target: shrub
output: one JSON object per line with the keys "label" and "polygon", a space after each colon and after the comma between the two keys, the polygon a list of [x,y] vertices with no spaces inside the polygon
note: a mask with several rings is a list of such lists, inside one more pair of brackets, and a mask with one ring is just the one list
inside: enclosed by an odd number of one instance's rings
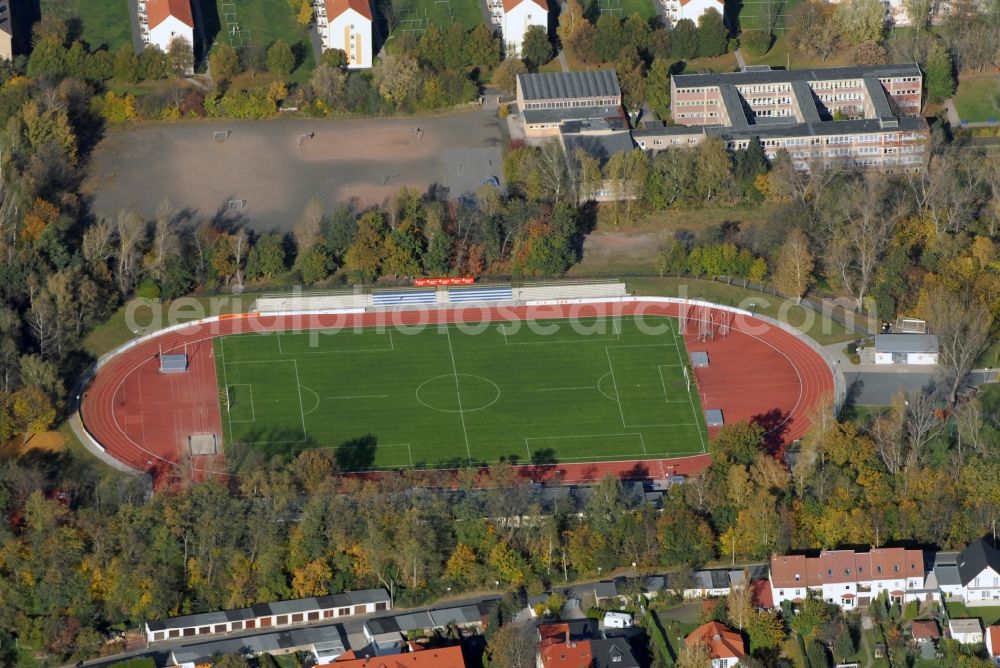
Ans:
{"label": "shrub", "polygon": [[761,56],[768,52],[773,44],[774,40],[774,36],[769,32],[760,30],[747,30],[740,33],[740,46],[753,56]]}

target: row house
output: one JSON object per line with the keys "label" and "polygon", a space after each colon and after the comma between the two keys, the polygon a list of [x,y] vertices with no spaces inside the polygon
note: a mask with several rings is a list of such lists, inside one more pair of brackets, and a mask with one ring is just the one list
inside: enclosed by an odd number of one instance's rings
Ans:
{"label": "row house", "polygon": [[937,600],[938,592],[927,584],[922,551],[902,548],[876,548],[865,553],[852,550],[838,550],[822,551],[818,556],[792,555],[774,555],[771,560],[770,585],[774,606],[784,601],[800,603],[811,593],[846,610],[867,606],[884,592],[890,601],[901,605],[913,601]]}

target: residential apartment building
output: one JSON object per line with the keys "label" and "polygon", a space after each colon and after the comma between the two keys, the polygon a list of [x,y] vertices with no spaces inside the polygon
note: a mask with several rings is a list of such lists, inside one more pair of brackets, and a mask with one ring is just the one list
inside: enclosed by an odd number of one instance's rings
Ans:
{"label": "residential apartment building", "polygon": [[317,14],[317,22],[325,50],[340,49],[345,53],[347,67],[351,69],[367,69],[372,67],[373,59],[373,15],[369,0],[325,0]]}
{"label": "residential apartment building", "polygon": [[585,72],[560,72],[525,74],[517,75],[516,100],[517,110],[523,122],[526,136],[531,137],[555,136],[559,134],[562,123],[572,121],[604,120],[617,127],[628,127],[622,106],[622,95],[615,70],[598,70]]}
{"label": "residential apartment building", "polygon": [[548,6],[546,0],[502,0],[500,8],[502,13],[500,26],[506,57],[519,56],[521,52],[525,35],[530,27],[537,26],[548,32]]}
{"label": "residential apartment building", "polygon": [[11,11],[11,0],[0,0],[0,59],[9,60],[13,59],[13,25]]}
{"label": "residential apartment building", "polygon": [[916,64],[872,67],[852,67],[811,70],[774,71],[769,68],[748,68],[738,73],[676,75],[671,78],[671,112],[677,126],[655,124],[633,132],[634,141],[643,149],[655,151],[673,147],[696,145],[709,136],[721,136],[732,151],[746,147],[754,136],[760,140],[768,157],[773,159],[782,148],[788,152],[797,170],[808,170],[812,164],[847,164],[890,171],[920,171],[928,159],[929,127],[920,114],[922,103],[922,76]]}
{"label": "residential apartment building", "polygon": [[770,585],[774,606],[784,601],[800,603],[811,593],[846,610],[866,607],[884,592],[891,602],[903,604],[913,601],[936,600],[939,595],[935,586],[927,581],[922,551],[902,548],[875,548],[866,553],[849,550],[822,551],[817,557],[801,555],[776,555],[771,558]]}
{"label": "residential apartment building", "polygon": [[194,20],[190,0],[147,0],[140,4],[139,14],[143,40],[147,46],[155,46],[165,53],[169,52],[170,44],[176,39],[184,39],[193,49],[194,39]]}
{"label": "residential apartment building", "polygon": [[714,9],[723,15],[724,11],[724,0],[659,0],[663,7],[665,15],[669,21],[671,27],[675,25],[679,21],[683,19],[688,19],[697,24],[699,19],[704,12],[710,9]]}

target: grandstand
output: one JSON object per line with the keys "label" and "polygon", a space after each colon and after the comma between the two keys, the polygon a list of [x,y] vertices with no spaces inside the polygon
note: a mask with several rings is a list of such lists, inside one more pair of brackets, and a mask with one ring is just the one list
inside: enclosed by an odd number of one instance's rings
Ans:
{"label": "grandstand", "polygon": [[371,305],[376,306],[418,305],[425,304],[435,304],[437,301],[437,294],[436,290],[409,290],[405,291],[381,292],[374,292],[371,296]]}
{"label": "grandstand", "polygon": [[358,294],[351,292],[327,293],[293,293],[273,295],[266,294],[257,299],[251,310],[261,313],[268,313],[302,311],[315,311],[361,308],[371,305],[371,296],[366,294]]}
{"label": "grandstand", "polygon": [[513,289],[510,285],[497,286],[459,289],[450,289],[448,292],[448,303],[468,303],[494,301],[510,301],[514,300]]}
{"label": "grandstand", "polygon": [[504,285],[481,286],[468,288],[453,288],[394,290],[377,290],[367,293],[356,291],[274,294],[266,294],[257,299],[251,310],[260,313],[282,313],[312,311],[332,311],[350,309],[389,308],[404,306],[420,306],[493,302],[507,302],[526,303],[557,300],[596,298],[620,298],[627,295],[625,282],[562,282],[529,284],[519,287]]}
{"label": "grandstand", "polygon": [[613,282],[611,283],[560,283],[527,285],[513,289],[514,299],[518,302],[524,302],[589,298],[619,298],[627,295],[625,282]]}

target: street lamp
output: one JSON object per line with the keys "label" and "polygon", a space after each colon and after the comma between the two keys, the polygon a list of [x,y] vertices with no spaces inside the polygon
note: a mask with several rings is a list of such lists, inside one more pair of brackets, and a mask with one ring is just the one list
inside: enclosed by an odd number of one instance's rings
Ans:
{"label": "street lamp", "polygon": [[495,587],[498,589],[500,582],[501,581],[497,580],[495,582]]}

